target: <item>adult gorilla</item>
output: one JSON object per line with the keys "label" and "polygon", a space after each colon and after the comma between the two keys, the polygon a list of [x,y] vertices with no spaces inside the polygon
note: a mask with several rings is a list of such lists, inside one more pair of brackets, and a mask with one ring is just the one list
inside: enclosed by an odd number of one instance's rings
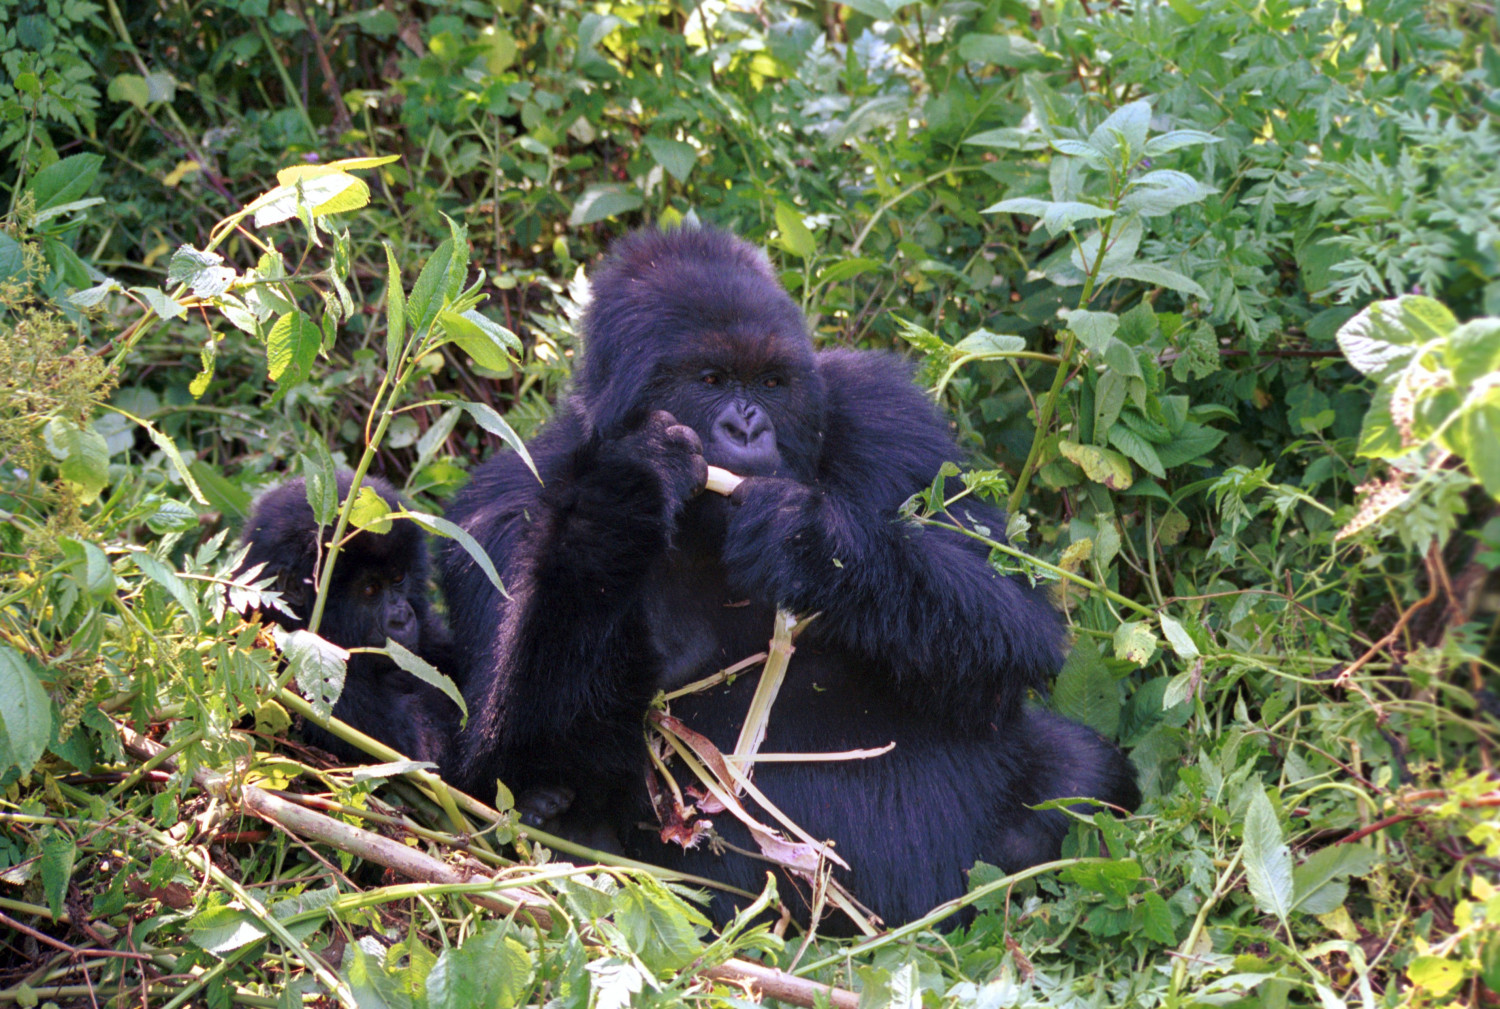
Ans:
{"label": "adult gorilla", "polygon": [[[959,534],[898,520],[899,506],[960,454],[942,421],[895,356],[841,349],[814,354],[802,316],[758,250],[723,231],[689,229],[632,234],[594,274],[577,387],[531,446],[542,484],[511,454],[483,464],[449,511],[491,554],[513,598],[504,601],[462,549],[444,548],[443,577],[455,639],[470,644],[467,697],[471,716],[457,775],[483,796],[498,776],[519,793],[571,789],[573,823],[611,823],[633,855],[759,890],[764,862],[665,846],[640,828],[645,757],[641,721],[652,697],[764,649],[776,607],[820,615],[801,640],[769,722],[765,752],[835,751],[897,743],[893,753],[865,761],[757,764],[755,783],[814,837],[833,838],[852,869],[840,878],[888,923],[904,922],[965,891],[965,871],[982,858],[1012,871],[1057,856],[1066,815],[1025,808],[1052,797],[1089,796],[1132,808],[1139,797],[1126,758],[1092,731],[1022,702],[1059,668],[1064,646],[1060,621],[1041,593],[990,568],[984,547]],[[672,702],[674,713],[725,749],[732,747],[757,677]],[[728,499],[702,492],[709,463],[749,477]],[[978,503],[963,505],[970,521],[1001,531],[1000,514]],[[754,850],[740,826],[725,814],[716,821],[727,840]]]}

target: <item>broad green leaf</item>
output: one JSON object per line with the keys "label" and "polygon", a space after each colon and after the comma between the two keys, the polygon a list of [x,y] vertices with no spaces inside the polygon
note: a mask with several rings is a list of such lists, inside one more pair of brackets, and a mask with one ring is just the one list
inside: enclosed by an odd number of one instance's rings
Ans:
{"label": "broad green leaf", "polygon": [[1035,42],[1021,35],[998,35],[975,32],[959,33],[958,54],[962,59],[1018,69],[1030,69],[1046,64],[1046,52]]}
{"label": "broad green leaf", "polygon": [[251,914],[245,911],[225,906],[216,906],[197,914],[186,925],[187,938],[202,949],[219,956],[265,937],[267,933]]}
{"label": "broad green leaf", "polygon": [[1453,376],[1455,382],[1461,389],[1470,386],[1487,376],[1500,372],[1500,318],[1480,318],[1458,327],[1448,336],[1444,359]]}
{"label": "broad green leaf", "polygon": [[279,385],[300,383],[308,374],[322,346],[322,332],[312,319],[300,311],[294,311],[282,316],[272,328],[267,340],[267,359],[268,377]]}
{"label": "broad green leaf", "polygon": [[267,227],[296,217],[301,207],[314,217],[349,211],[365,206],[369,202],[370,192],[368,185],[355,176],[340,172],[334,172],[276,186],[246,207],[254,213],[254,223],[257,228]]}
{"label": "broad green leaf", "polygon": [[345,947],[340,974],[349,987],[358,1009],[413,1009],[417,1004],[403,982],[402,971],[390,969],[386,964],[387,950],[375,937],[368,936]]}
{"label": "broad green leaf", "polygon": [[1189,421],[1165,444],[1156,446],[1155,450],[1162,466],[1169,470],[1186,463],[1201,459],[1218,446],[1226,435],[1224,431]]}
{"label": "broad green leaf", "polygon": [[1120,203],[1121,210],[1149,217],[1167,214],[1180,207],[1200,201],[1217,190],[1200,183],[1190,175],[1179,171],[1162,169],[1148,172],[1132,180],[1130,187]]}
{"label": "broad green leaf", "polygon": [[1131,163],[1140,158],[1144,152],[1151,113],[1151,106],[1146,101],[1135,101],[1125,105],[1115,111],[1093,131],[1088,139],[1089,145],[1118,165]]}
{"label": "broad green leaf", "polygon": [[454,681],[398,642],[388,638],[384,646],[387,653],[400,668],[441,691],[457,705],[465,722],[468,716],[467,707]]}
{"label": "broad green leaf", "polygon": [[1110,429],[1107,436],[1109,443],[1149,473],[1159,479],[1165,478],[1165,469],[1154,446],[1148,441],[1127,427],[1117,424]]}
{"label": "broad green leaf", "polygon": [[393,526],[390,517],[393,510],[383,497],[370,485],[364,484],[359,489],[350,513],[350,523],[360,530],[379,535],[387,534]]}
{"label": "broad green leaf", "polygon": [[[93,287],[74,292],[65,299],[74,306],[83,309],[93,308],[102,302],[108,294],[125,290],[119,282],[112,279],[107,279],[103,282]],[[6,279],[0,271],[0,280]]]}
{"label": "broad green leaf", "polygon": [[446,519],[423,513],[408,511],[402,514],[430,532],[455,540],[481,569],[495,588],[503,595],[508,597],[505,587],[487,552],[472,535],[462,527]]}
{"label": "broad green leaf", "polygon": [[833,264],[821,272],[817,278],[817,284],[824,285],[839,283],[858,275],[880,268],[882,264],[876,260],[862,257],[846,260]]}
{"label": "broad green leaf", "polygon": [[1106,448],[1063,441],[1057,446],[1062,455],[1082,468],[1089,479],[1115,490],[1125,490],[1131,486],[1133,478],[1129,464],[1124,457]]}
{"label": "broad green leaf", "polygon": [[120,74],[111,79],[107,88],[107,95],[113,101],[126,102],[143,111],[150,103],[150,89],[144,77],[134,74]]}
{"label": "broad green leaf", "polygon": [[[1109,240],[1103,251],[1102,275],[1110,275],[1133,263],[1142,237],[1143,227],[1139,217],[1129,217],[1123,224],[1111,229]],[[1095,231],[1070,252],[1070,262],[1081,272],[1088,273],[1100,255],[1103,231]]]}
{"label": "broad green leaf", "polygon": [[1486,400],[1465,409],[1462,415],[1447,431],[1444,444],[1463,458],[1491,496],[1500,499],[1500,397],[1493,393]]}
{"label": "broad green leaf", "polygon": [[1244,823],[1243,863],[1245,867],[1248,887],[1257,907],[1264,913],[1273,914],[1285,922],[1292,908],[1294,895],[1292,856],[1271,802],[1264,789],[1252,785]]}
{"label": "broad green leaf", "polygon": [[1178,657],[1184,659],[1192,659],[1198,657],[1200,653],[1194,641],[1180,622],[1163,611],[1158,615],[1162,630],[1171,648]]}
{"label": "broad green leaf", "polygon": [[1351,364],[1365,374],[1380,378],[1407,364],[1422,344],[1449,336],[1457,327],[1457,321],[1444,306],[1430,298],[1417,295],[1404,296],[1372,304],[1342,326],[1336,335],[1339,347]]}
{"label": "broad green leaf", "polygon": [[450,237],[439,244],[423,266],[406,302],[407,314],[415,335],[420,336],[436,318],[444,303],[449,268],[453,260],[455,243]]}
{"label": "broad green leaf", "polygon": [[1004,127],[979,132],[965,139],[964,144],[1001,149],[1031,151],[1043,150],[1049,145],[1046,137],[1036,130],[1008,127]]}
{"label": "broad green leaf", "polygon": [[1148,891],[1142,897],[1140,907],[1141,931],[1148,939],[1166,945],[1172,945],[1176,939],[1171,908],[1166,901],[1159,893]]}
{"label": "broad green leaf", "polygon": [[817,248],[815,237],[805,224],[799,212],[789,204],[778,202],[775,208],[775,216],[777,227],[780,232],[780,244],[789,251],[805,260],[816,254]]}
{"label": "broad green leaf", "polygon": [[1363,877],[1371,871],[1378,860],[1378,855],[1367,846],[1352,844],[1332,844],[1316,852],[1294,870],[1293,877],[1295,898],[1293,906],[1295,910],[1317,915],[1329,913],[1341,905],[1347,896],[1348,886],[1344,880],[1350,877]]}
{"label": "broad green leaf", "polygon": [[318,525],[331,526],[336,520],[339,503],[336,476],[336,468],[328,449],[322,441],[314,439],[315,448],[311,455],[304,453],[300,455],[301,471],[304,478],[305,496]]}
{"label": "broad green leaf", "polygon": [[527,997],[535,970],[531,955],[523,945],[509,934],[514,926],[504,922],[495,921],[484,924],[459,947],[444,950],[427,976],[426,993],[428,1009],[510,1009]]}
{"label": "broad green leaf", "polygon": [[51,701],[31,664],[20,652],[0,644],[0,770],[16,769],[23,775],[29,773],[46,748],[52,732]]}
{"label": "broad green leaf", "polygon": [[644,199],[637,192],[612,184],[590,186],[575,204],[569,217],[569,225],[576,228],[611,218],[637,210],[644,204]]}
{"label": "broad green leaf", "polygon": [[1133,262],[1111,266],[1106,265],[1106,271],[1113,277],[1135,280],[1155,286],[1163,287],[1206,300],[1208,296],[1206,291],[1196,282],[1182,274],[1158,264],[1146,262]]}
{"label": "broad green leaf", "polygon": [[85,153],[66,157],[36,172],[26,184],[25,189],[32,194],[35,200],[34,212],[40,212],[82,199],[94,184],[105,158],[100,154]]}
{"label": "broad green leaf", "polygon": [[641,140],[654,160],[669,174],[680,182],[686,181],[697,161],[699,154],[698,150],[689,143],[672,139],[648,135]]}
{"label": "broad green leaf", "polygon": [[299,689],[306,698],[319,718],[328,718],[344,687],[349,653],[309,630],[300,629],[289,632],[279,632],[277,637]]}
{"label": "broad green leaf", "polygon": [[1002,357],[1026,350],[1026,342],[1024,338],[1013,335],[993,333],[980,328],[954,345],[953,350],[961,354],[979,357],[992,356]]}
{"label": "broad green leaf", "polygon": [[1467,973],[1462,963],[1435,955],[1422,955],[1414,958],[1405,970],[1409,980],[1435,996],[1443,996],[1454,990],[1465,980]]}
{"label": "broad green leaf", "polygon": [[1072,158],[1079,158],[1090,167],[1100,171],[1106,169],[1109,163],[1105,155],[1085,141],[1069,138],[1059,138],[1051,140],[1051,146],[1060,153]]}
{"label": "broad green leaf", "polygon": [[92,504],[109,482],[109,447],[105,438],[91,426],[82,427],[67,418],[53,417],[45,426],[43,430],[45,444],[52,458],[57,461],[59,476],[74,489],[81,504]]}
{"label": "broad green leaf", "polygon": [[627,945],[649,968],[658,973],[681,969],[694,961],[704,950],[699,936],[708,930],[709,923],[702,913],[691,907],[652,877],[643,875],[626,881],[615,903],[614,921],[626,938]]}
{"label": "broad green leaf", "polygon": [[1015,197],[998,202],[984,209],[981,213],[1018,213],[1040,217],[1042,225],[1055,235],[1072,229],[1073,224],[1081,220],[1114,217],[1114,212],[1107,208],[1076,201],[1051,201],[1028,197]]}
{"label": "broad green leaf", "polygon": [[445,310],[439,314],[438,321],[447,337],[460,347],[481,367],[495,372],[508,373],[513,363],[508,350],[520,351],[520,341],[511,331],[487,318],[474,309],[460,313]]}
{"label": "broad green leaf", "polygon": [[1113,738],[1118,731],[1122,705],[1116,680],[1104,664],[1097,646],[1091,639],[1081,638],[1075,645],[1064,667],[1057,677],[1051,694],[1053,705],[1059,714],[1089,726],[1108,738]]}
{"label": "broad green leaf", "polygon": [[1143,156],[1147,158],[1154,158],[1185,147],[1219,143],[1220,139],[1206,132],[1188,129],[1169,131],[1148,139],[1144,147]]}
{"label": "broad green leaf", "polygon": [[1132,662],[1138,666],[1144,666],[1150,661],[1156,650],[1157,640],[1148,623],[1144,621],[1127,621],[1120,624],[1113,636],[1113,645],[1115,657],[1120,660]]}
{"label": "broad green leaf", "polygon": [[400,159],[398,155],[386,155],[341,159],[319,164],[301,164],[288,166],[278,171],[277,176],[278,184],[290,185],[300,180],[309,180],[321,177],[339,175],[352,171],[370,169],[392,163]]}
{"label": "broad green leaf", "polygon": [[465,401],[458,404],[484,429],[500,438],[509,446],[517,452],[530,470],[540,480],[536,466],[523,440],[500,414],[486,404]]}
{"label": "broad green leaf", "polygon": [[1081,309],[1075,309],[1067,313],[1065,320],[1068,329],[1075,334],[1083,345],[1091,351],[1102,354],[1119,326],[1119,316],[1110,312],[1100,312]]}
{"label": "broad green leaf", "polygon": [[201,251],[184,244],[172,255],[168,268],[168,279],[173,282],[187,284],[195,297],[206,299],[214,298],[226,292],[238,275],[233,268],[223,266],[223,258],[216,253]]}
{"label": "broad green leaf", "polygon": [[148,309],[164,320],[168,320],[185,317],[187,313],[187,308],[158,288],[134,287],[129,289],[129,293],[133,294],[142,300]]}
{"label": "broad green leaf", "polygon": [[59,827],[52,827],[41,840],[41,851],[40,867],[44,896],[54,918],[61,917],[77,853],[77,847],[71,836]]}

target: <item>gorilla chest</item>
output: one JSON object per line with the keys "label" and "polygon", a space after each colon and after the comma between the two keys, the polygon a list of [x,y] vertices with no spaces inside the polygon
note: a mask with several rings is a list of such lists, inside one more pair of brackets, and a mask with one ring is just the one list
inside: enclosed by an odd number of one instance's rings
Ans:
{"label": "gorilla chest", "polygon": [[660,660],[659,689],[675,689],[765,649],[772,633],[774,608],[736,595],[729,588],[722,567],[716,561],[696,563],[675,559],[650,579],[645,597],[646,616],[652,641]]}

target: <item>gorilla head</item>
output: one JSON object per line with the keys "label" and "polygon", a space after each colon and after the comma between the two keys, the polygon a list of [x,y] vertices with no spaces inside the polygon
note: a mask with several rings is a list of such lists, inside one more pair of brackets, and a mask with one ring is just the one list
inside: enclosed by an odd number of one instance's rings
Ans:
{"label": "gorilla head", "polygon": [[585,421],[594,434],[608,438],[640,423],[648,409],[666,411],[699,434],[706,462],[742,475],[813,477],[821,448],[825,391],[801,312],[779,284],[764,253],[729,234],[706,228],[670,232],[642,231],[617,244],[608,260],[592,277],[592,301],[584,321],[585,354],[578,378],[578,400],[586,406]]}

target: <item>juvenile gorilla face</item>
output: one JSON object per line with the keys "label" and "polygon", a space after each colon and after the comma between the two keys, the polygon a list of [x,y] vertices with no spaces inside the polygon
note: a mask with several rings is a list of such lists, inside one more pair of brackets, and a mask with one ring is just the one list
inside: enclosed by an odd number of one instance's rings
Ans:
{"label": "juvenile gorilla face", "polygon": [[[335,569],[334,604],[327,609],[330,617],[324,628],[325,635],[350,647],[362,646],[379,647],[389,638],[412,651],[420,647],[421,625],[408,593],[421,591],[421,586],[407,576],[407,567],[361,564],[347,581],[340,581]],[[407,566],[416,563],[415,558],[406,558]]]}

